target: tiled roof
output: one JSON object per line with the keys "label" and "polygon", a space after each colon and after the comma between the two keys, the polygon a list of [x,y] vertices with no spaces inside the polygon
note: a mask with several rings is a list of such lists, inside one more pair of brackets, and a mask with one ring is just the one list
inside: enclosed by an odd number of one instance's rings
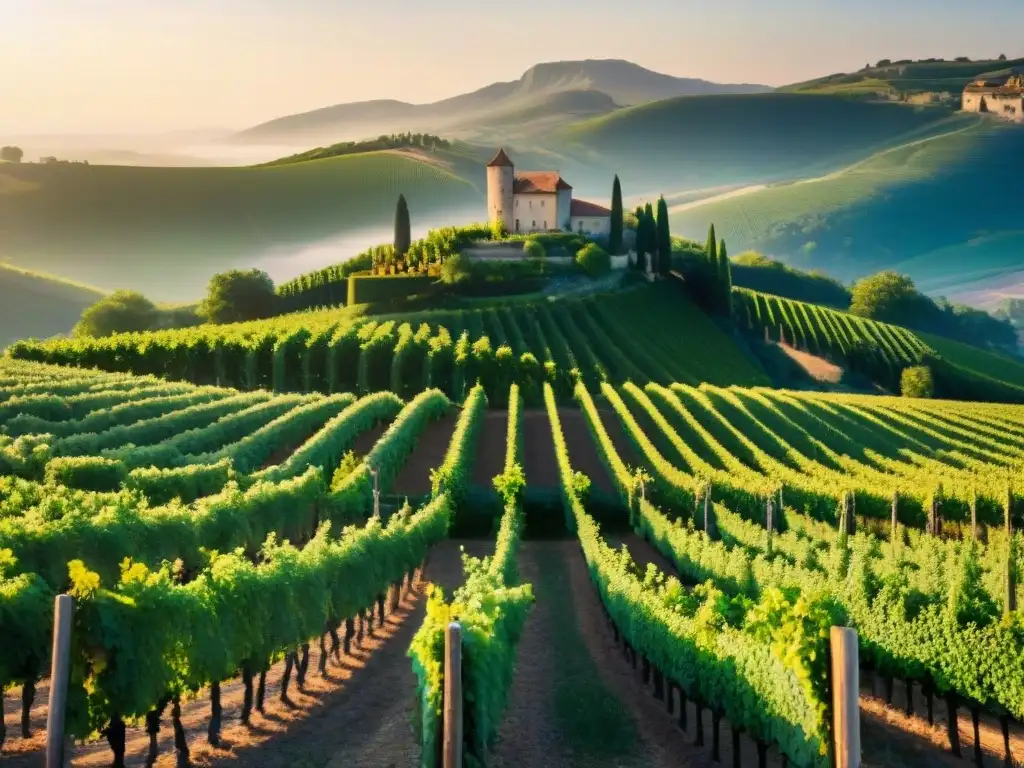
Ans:
{"label": "tiled roof", "polygon": [[543,193],[552,194],[562,190],[572,190],[571,186],[563,180],[557,171],[526,171],[516,173],[513,188],[514,194],[536,194]]}
{"label": "tiled roof", "polygon": [[500,148],[495,156],[487,165],[487,167],[513,167],[513,164],[503,148]]}
{"label": "tiled roof", "polygon": [[595,203],[583,200],[573,199],[570,206],[570,216],[575,217],[610,217],[611,213],[610,209],[604,207]]}

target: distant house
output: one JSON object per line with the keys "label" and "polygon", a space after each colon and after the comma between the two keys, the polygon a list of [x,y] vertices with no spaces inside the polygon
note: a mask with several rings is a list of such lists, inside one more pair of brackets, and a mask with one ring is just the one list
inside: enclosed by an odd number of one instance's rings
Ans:
{"label": "distant house", "polygon": [[606,237],[610,235],[610,210],[598,204],[572,198],[572,186],[563,179],[558,171],[515,171],[513,163],[502,148],[487,165],[487,192],[488,218],[491,223],[502,222],[509,233],[523,233],[553,231],[574,231],[593,237]]}
{"label": "distant house", "polygon": [[1006,120],[1024,123],[1024,74],[1012,74],[1005,82],[983,79],[975,80],[964,89],[962,100],[962,110],[970,112],[990,113]]}

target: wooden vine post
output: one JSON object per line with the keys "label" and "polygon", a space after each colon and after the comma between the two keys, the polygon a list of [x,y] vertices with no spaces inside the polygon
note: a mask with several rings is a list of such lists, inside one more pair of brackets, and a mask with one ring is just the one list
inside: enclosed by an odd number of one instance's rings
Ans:
{"label": "wooden vine post", "polygon": [[67,691],[69,675],[73,606],[72,596],[64,594],[55,597],[54,624],[51,675],[48,706],[46,734],[46,768],[61,768],[64,764],[64,733]]}
{"label": "wooden vine post", "polygon": [[830,636],[834,746],[836,768],[859,768],[861,763],[859,696],[858,647],[857,633],[853,628],[832,626]]}
{"label": "wooden vine post", "polygon": [[462,768],[463,750],[463,704],[462,681],[462,633],[461,626],[456,620],[447,625],[445,640],[445,656],[443,706],[443,739],[442,764],[443,768]]}

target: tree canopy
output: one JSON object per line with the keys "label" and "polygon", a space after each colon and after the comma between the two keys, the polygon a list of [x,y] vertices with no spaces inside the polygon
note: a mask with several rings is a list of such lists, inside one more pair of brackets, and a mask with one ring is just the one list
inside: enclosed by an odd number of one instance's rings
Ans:
{"label": "tree canopy", "polygon": [[411,243],[411,227],[409,211],[404,194],[400,194],[397,200],[394,227],[394,246],[396,257],[400,259],[404,257],[408,251]]}
{"label": "tree canopy", "polygon": [[249,270],[234,270],[214,275],[209,284],[207,295],[200,307],[199,313],[211,323],[223,323],[240,322],[268,317],[276,313],[277,298],[273,281],[265,272],[255,269]]}
{"label": "tree canopy", "polygon": [[140,293],[127,290],[118,290],[96,302],[85,310],[74,330],[76,336],[104,337],[123,332],[138,332],[150,330],[157,322],[159,311],[153,302]]}
{"label": "tree canopy", "polygon": [[4,146],[0,148],[0,160],[13,163],[20,163],[24,156],[24,152],[20,147],[14,146]]}
{"label": "tree canopy", "polygon": [[623,207],[620,180],[616,174],[613,183],[611,214],[609,245],[611,254],[616,255],[622,253],[623,247]]}

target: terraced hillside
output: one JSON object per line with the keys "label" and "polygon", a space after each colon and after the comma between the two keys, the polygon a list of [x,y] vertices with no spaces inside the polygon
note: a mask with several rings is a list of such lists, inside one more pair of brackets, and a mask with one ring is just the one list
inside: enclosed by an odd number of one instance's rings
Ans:
{"label": "terraced hillside", "polygon": [[[924,720],[947,721],[952,750],[975,750],[981,765],[1024,756],[1021,600],[1024,407],[800,392],[704,384],[575,382],[571,408],[545,380],[537,410],[513,384],[496,403],[480,385],[467,389],[461,408],[435,388],[414,396],[246,392],[6,359],[0,363],[0,630],[7,639],[0,651],[8,729],[4,760],[18,766],[39,764],[54,593],[70,588],[76,599],[76,676],[70,689],[69,728],[79,738],[103,726],[107,742],[75,745],[75,764],[142,762],[173,751],[209,764],[289,765],[297,759],[434,764],[442,713],[444,627],[456,615],[468,637],[463,670],[466,754],[543,765],[669,765],[683,756],[700,766],[734,755],[763,764],[824,768],[831,734],[826,638],[832,623],[856,627],[864,677],[887,682],[883,694],[861,690],[864,764],[946,765],[943,742]],[[541,515],[551,530],[552,504],[566,547],[525,537]],[[447,536],[477,535],[462,568]],[[497,470],[499,501],[480,504],[480,490]],[[584,721],[570,713],[584,694],[595,703]],[[962,733],[948,714],[960,709],[975,716]],[[399,489],[422,507],[401,511],[392,491]],[[382,494],[381,519],[374,518],[373,471]],[[621,659],[643,659],[643,682]],[[640,693],[651,683],[657,707]],[[422,579],[446,585],[444,596]]]}
{"label": "terraced hillside", "polygon": [[14,358],[168,377],[200,384],[219,384],[248,390],[266,388],[281,392],[372,392],[388,388],[408,397],[426,387],[438,387],[458,401],[479,376],[492,400],[501,401],[511,382],[518,381],[530,403],[539,403],[541,381],[552,381],[561,397],[570,397],[576,378],[592,386],[603,381],[710,382],[724,384],[765,384],[768,380],[740,349],[674,286],[659,285],[582,298],[495,305],[473,310],[431,311],[405,315],[355,318],[346,310],[289,316],[253,323],[41,343],[18,343],[7,350]]}

